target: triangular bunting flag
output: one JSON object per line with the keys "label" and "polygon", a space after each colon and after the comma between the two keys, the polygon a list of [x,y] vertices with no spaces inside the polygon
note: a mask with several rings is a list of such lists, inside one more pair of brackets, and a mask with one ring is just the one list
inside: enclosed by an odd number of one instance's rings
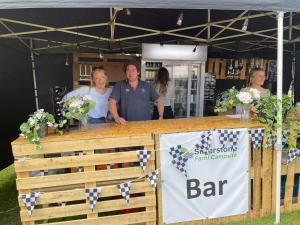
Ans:
{"label": "triangular bunting flag", "polygon": [[91,209],[93,210],[96,204],[101,192],[101,188],[97,187],[95,188],[89,188],[85,189],[86,196],[89,203]]}
{"label": "triangular bunting flag", "polygon": [[221,130],[223,129],[219,130],[218,129],[219,137],[220,144],[224,146],[229,143],[232,146],[236,146],[237,142],[238,144],[239,134],[240,132],[236,130],[231,130],[227,129]]}
{"label": "triangular bunting flag", "polygon": [[290,149],[288,153],[287,164],[288,164],[294,160],[298,157],[300,156],[300,149],[296,148],[294,149]]}
{"label": "triangular bunting flag", "polygon": [[178,145],[177,148],[171,147],[169,153],[173,158],[173,159],[177,158],[183,154],[178,150],[181,148],[181,145]]}
{"label": "triangular bunting flag", "polygon": [[212,136],[210,131],[203,131],[205,132],[201,132],[200,139],[200,144],[196,144],[195,147],[200,150],[200,153],[204,154],[208,154],[208,151],[210,147],[211,142],[211,138]]}
{"label": "triangular bunting flag", "polygon": [[142,169],[144,173],[146,168],[147,163],[150,158],[151,152],[147,150],[137,150],[136,152],[140,162],[140,166]]}
{"label": "triangular bunting flag", "polygon": [[37,198],[40,196],[40,192],[32,192],[28,194],[24,194],[20,196],[24,204],[28,211],[29,216],[31,216],[35,206],[37,202]]}
{"label": "triangular bunting flag", "polygon": [[186,167],[186,163],[188,159],[189,158],[187,158],[183,156],[178,156],[178,157],[173,159],[172,162],[172,163],[179,171],[185,175],[186,178],[187,176]]}
{"label": "triangular bunting flag", "polygon": [[127,203],[128,205],[130,197],[130,193],[131,183],[129,182],[124,182],[126,183],[122,183],[118,185],[117,186],[122,196],[125,200]]}
{"label": "triangular bunting flag", "polygon": [[188,152],[184,153],[183,153],[179,150],[181,149],[181,145],[178,145],[177,148],[171,147],[169,153],[173,158],[172,163],[177,169],[187,177],[187,174],[185,166],[186,166],[186,163],[189,158]]}
{"label": "triangular bunting flag", "polygon": [[[282,146],[284,147],[287,143],[287,139],[290,134],[290,132],[288,131],[283,131],[282,134]],[[277,134],[275,133],[273,134],[271,134],[271,136],[272,144],[276,144],[277,140]]]}
{"label": "triangular bunting flag", "polygon": [[147,180],[148,180],[151,185],[154,192],[155,192],[156,186],[157,186],[157,182],[158,174],[159,174],[158,170],[154,170],[156,171],[153,171],[150,173],[146,175]]}
{"label": "triangular bunting flag", "polygon": [[262,140],[264,133],[264,128],[254,128],[256,129],[251,129],[249,133],[250,133],[251,140],[252,146],[254,150],[259,149],[260,145],[261,147]]}

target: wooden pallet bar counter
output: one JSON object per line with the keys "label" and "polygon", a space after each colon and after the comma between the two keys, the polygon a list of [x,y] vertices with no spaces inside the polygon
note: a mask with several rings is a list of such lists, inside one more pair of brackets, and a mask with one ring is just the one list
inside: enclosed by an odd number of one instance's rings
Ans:
{"label": "wooden pallet bar counter", "polygon": [[[19,200],[21,220],[24,225],[42,224],[61,225],[131,224],[143,223],[148,224],[162,224],[161,215],[162,209],[161,186],[159,180],[156,193],[152,191],[152,187],[146,179],[136,179],[160,167],[159,152],[153,150],[159,150],[159,134],[199,131],[230,128],[251,128],[260,127],[258,123],[246,122],[233,118],[218,116],[220,117],[193,118],[158,121],[131,122],[124,126],[112,123],[99,125],[90,125],[87,131],[81,131],[73,130],[62,135],[52,134],[42,139],[41,144],[42,148],[38,149],[23,138],[19,138],[12,143],[13,152],[15,160],[14,164],[17,175],[17,187],[19,194],[27,194],[31,192],[40,192],[36,207],[30,217],[23,203]],[[193,222],[193,224],[213,224],[246,218],[258,217],[272,213],[274,200],[275,156],[271,150],[254,152],[249,150],[249,165],[250,169],[249,184],[253,181],[253,188],[249,187],[249,205],[250,211],[245,215]],[[285,198],[282,209],[291,210],[300,208],[300,198],[292,198],[293,175],[300,172],[300,164],[294,162],[283,168],[282,173],[288,175]],[[90,208],[85,193],[86,188],[97,187],[101,187],[101,195],[93,211]],[[139,160],[136,154],[136,149],[146,149],[152,152],[144,174],[139,165]],[[116,185],[129,181],[133,181],[131,185],[131,195],[129,204],[122,198]],[[49,175],[41,176],[39,171],[49,171]],[[84,152],[80,157],[75,153],[79,151]],[[107,169],[105,165],[112,165],[112,169]],[[77,172],[77,168],[82,168],[83,172]],[[191,224],[187,222],[179,224]]]}

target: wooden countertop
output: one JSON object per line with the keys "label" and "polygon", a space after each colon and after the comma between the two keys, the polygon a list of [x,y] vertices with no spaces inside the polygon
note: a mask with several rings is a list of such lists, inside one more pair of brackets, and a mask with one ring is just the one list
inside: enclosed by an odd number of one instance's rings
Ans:
{"label": "wooden countertop", "polygon": [[[125,125],[121,125],[113,123],[102,124],[98,125],[89,125],[88,131],[83,131],[73,130],[62,135],[56,134],[51,134],[46,137],[41,139],[41,143],[49,142],[53,142],[71,140],[84,140],[123,136],[130,136],[160,134],[165,133],[188,132],[194,131],[207,130],[219,128],[245,128],[262,127],[259,123],[250,121],[246,122],[239,119],[232,118],[224,116],[215,116],[213,117],[207,117],[175,119],[158,121],[159,120],[151,121],[147,121],[129,122]],[[28,143],[26,139],[20,137],[11,143],[14,145],[19,145]]]}

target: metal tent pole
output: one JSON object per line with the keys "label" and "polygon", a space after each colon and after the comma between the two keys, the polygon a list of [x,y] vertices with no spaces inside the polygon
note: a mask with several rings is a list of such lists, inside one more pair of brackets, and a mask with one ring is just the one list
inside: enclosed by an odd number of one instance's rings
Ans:
{"label": "metal tent pole", "polygon": [[31,57],[32,73],[33,77],[34,89],[35,102],[36,106],[36,110],[40,109],[39,108],[38,99],[38,94],[36,80],[36,76],[35,61],[33,49],[33,41],[34,40],[30,39],[30,51]]}
{"label": "metal tent pole", "polygon": [[276,169],[276,217],[275,224],[279,224],[280,222],[280,203],[281,181],[281,165],[282,143],[282,88],[283,56],[283,19],[284,13],[280,10],[277,15],[278,32],[277,43],[278,47],[277,52],[277,96],[279,105],[277,114],[278,122],[280,125],[277,129],[277,139],[275,147],[277,156]]}

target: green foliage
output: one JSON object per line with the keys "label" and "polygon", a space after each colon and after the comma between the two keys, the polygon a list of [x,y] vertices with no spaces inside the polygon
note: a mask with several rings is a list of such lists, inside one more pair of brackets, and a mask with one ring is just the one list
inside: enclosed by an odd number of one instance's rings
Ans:
{"label": "green foliage", "polygon": [[228,110],[233,108],[237,106],[238,102],[237,95],[239,92],[235,87],[234,85],[233,87],[221,93],[216,102],[215,110],[213,111],[218,112],[225,112]]}
{"label": "green foliage", "polygon": [[55,122],[54,116],[48,112],[44,112],[44,109],[40,109],[30,115],[27,121],[21,124],[20,128],[21,134],[20,132],[20,136],[25,137],[29,142],[30,143],[35,144],[38,148],[42,147],[40,145],[40,138],[38,132],[42,125],[47,125],[47,127],[51,127],[55,128],[58,126]]}
{"label": "green foliage", "polygon": [[64,118],[68,119],[73,118],[80,120],[82,119],[80,118],[86,117],[88,112],[94,107],[95,107],[95,101],[90,98],[86,97],[76,96],[74,96],[64,101],[63,105],[63,109],[62,113]]}
{"label": "green foliage", "polygon": [[297,119],[291,119],[295,115],[291,97],[285,94],[282,99],[282,119],[283,123],[281,125],[278,120],[277,113],[279,109],[279,105],[280,101],[278,100],[276,95],[269,96],[263,97],[258,101],[254,107],[254,116],[253,118],[260,122],[264,124],[265,130],[263,148],[269,148],[273,145],[272,137],[276,137],[276,129],[281,126],[283,131],[283,136],[285,137],[287,145],[287,149],[296,147],[292,140],[298,137],[300,133],[300,125]]}

